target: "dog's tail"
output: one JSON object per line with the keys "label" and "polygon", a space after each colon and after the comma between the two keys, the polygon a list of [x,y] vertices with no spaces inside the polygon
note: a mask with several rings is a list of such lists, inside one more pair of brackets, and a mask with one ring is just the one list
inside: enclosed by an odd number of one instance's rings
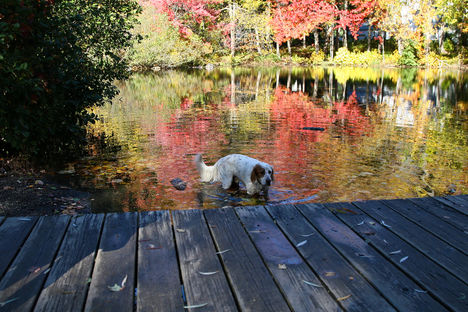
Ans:
{"label": "dog's tail", "polygon": [[213,166],[207,166],[204,162],[201,154],[197,154],[195,158],[195,161],[196,167],[200,175],[200,181],[203,182],[212,182],[214,179],[215,167]]}

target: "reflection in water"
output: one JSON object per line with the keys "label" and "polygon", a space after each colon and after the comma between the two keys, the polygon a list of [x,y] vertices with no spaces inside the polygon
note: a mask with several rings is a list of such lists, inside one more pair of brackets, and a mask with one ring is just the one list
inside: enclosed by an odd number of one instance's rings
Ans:
{"label": "reflection in water", "polygon": [[[222,190],[218,185],[200,184],[193,160],[194,155],[200,151],[209,165],[228,153],[242,153],[272,164],[275,169],[275,182],[270,189],[269,203],[321,202],[410,197],[468,192],[467,171],[467,108],[468,80],[462,73],[441,73],[426,71],[379,70],[366,68],[293,68],[289,69],[245,69],[205,71],[172,71],[153,74],[138,74],[120,85],[121,95],[113,104],[95,110],[103,119],[90,129],[94,136],[89,145],[90,156],[75,164],[80,186],[94,190],[93,211],[106,211],[199,208],[264,204],[266,199],[247,196],[245,192],[233,193]],[[184,191],[177,190],[169,183],[175,177],[188,183]]]}

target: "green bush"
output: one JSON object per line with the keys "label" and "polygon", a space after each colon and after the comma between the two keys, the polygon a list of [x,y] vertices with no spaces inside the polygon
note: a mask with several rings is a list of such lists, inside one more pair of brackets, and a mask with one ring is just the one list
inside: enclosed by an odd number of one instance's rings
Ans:
{"label": "green bush", "polygon": [[2,92],[2,100],[0,104],[0,153],[5,154],[21,153],[44,160],[52,156],[77,156],[70,153],[81,147],[85,139],[85,125],[96,120],[96,116],[87,110],[90,106],[103,104],[117,94],[117,90],[113,83],[117,79],[124,79],[127,75],[127,65],[122,59],[121,51],[130,45],[132,36],[129,30],[135,21],[133,17],[140,9],[136,2],[125,0],[97,0],[93,1],[81,0],[2,0],[0,7],[0,88]]}
{"label": "green bush", "polygon": [[418,66],[418,62],[417,53],[416,43],[412,40],[405,41],[405,45],[401,56],[398,64],[402,66]]}
{"label": "green bush", "polygon": [[339,48],[333,61],[335,64],[344,65],[376,65],[382,63],[382,57],[376,50],[361,52],[350,52],[345,47]]}

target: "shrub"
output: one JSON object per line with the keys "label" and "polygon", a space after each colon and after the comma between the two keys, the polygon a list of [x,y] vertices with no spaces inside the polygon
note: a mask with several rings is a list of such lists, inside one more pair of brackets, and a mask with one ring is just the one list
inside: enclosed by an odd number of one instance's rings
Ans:
{"label": "shrub", "polygon": [[0,152],[4,154],[21,153],[37,158],[45,159],[52,156],[71,156],[70,151],[76,151],[85,141],[85,125],[96,120],[96,116],[87,110],[90,106],[103,104],[117,94],[117,90],[113,83],[115,79],[124,79],[127,75],[127,65],[122,59],[120,51],[130,45],[132,36],[129,30],[134,22],[133,16],[138,12],[139,7],[134,1],[120,0],[109,1],[101,0],[94,1],[80,0],[2,0],[0,7],[0,70],[0,90],[2,90],[2,100],[0,104]]}
{"label": "shrub", "polygon": [[314,52],[310,55],[309,59],[309,63],[312,64],[320,64],[324,62],[325,58],[325,53],[322,51],[317,52],[319,53]]}
{"label": "shrub", "polygon": [[339,48],[334,59],[333,58],[334,63],[341,65],[376,65],[382,63],[382,57],[376,50],[361,52],[363,53],[357,52],[349,52],[346,48],[342,47],[343,48]]}
{"label": "shrub", "polygon": [[416,43],[412,40],[405,41],[405,45],[401,56],[398,64],[404,66],[418,66],[418,62],[417,53]]}

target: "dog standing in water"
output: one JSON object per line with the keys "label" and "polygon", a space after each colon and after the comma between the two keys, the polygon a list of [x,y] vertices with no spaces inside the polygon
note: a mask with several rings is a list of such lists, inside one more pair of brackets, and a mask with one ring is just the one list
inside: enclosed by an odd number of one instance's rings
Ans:
{"label": "dog standing in water", "polygon": [[212,166],[207,166],[203,161],[201,154],[197,154],[195,158],[195,163],[201,178],[201,182],[221,182],[223,189],[237,188],[239,180],[244,184],[249,195],[264,193],[265,196],[268,196],[268,190],[273,180],[273,167],[268,164],[247,156],[239,154],[231,154],[220,159]]}

